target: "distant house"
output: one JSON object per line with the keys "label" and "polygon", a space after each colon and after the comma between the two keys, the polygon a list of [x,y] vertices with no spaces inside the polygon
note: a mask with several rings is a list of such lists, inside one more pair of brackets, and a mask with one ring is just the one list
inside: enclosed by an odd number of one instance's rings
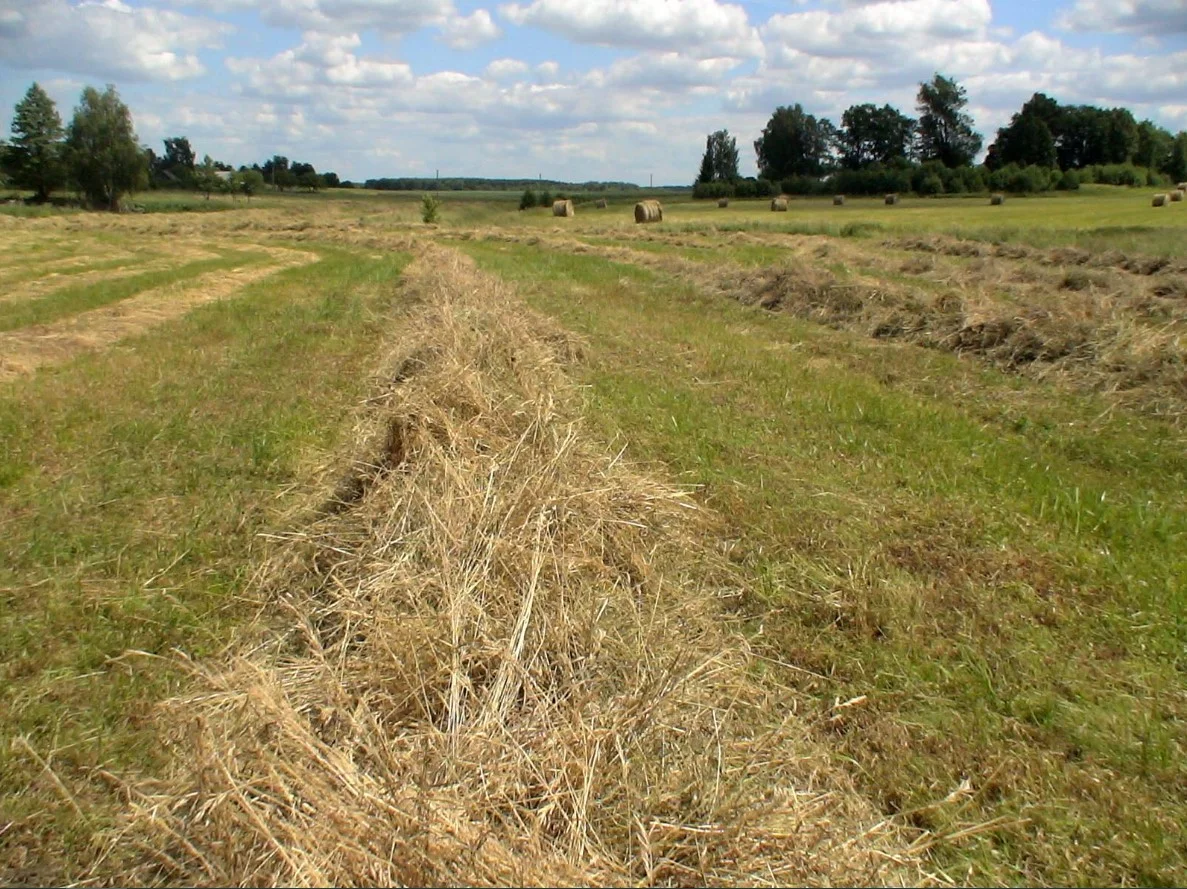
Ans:
{"label": "distant house", "polygon": [[233,171],[216,171],[215,174],[216,177],[225,182],[229,182],[234,174]]}

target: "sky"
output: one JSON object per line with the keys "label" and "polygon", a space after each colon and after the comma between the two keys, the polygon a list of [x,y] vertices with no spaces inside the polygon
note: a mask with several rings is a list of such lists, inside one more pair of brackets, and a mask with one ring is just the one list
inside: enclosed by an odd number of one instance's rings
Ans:
{"label": "sky", "polygon": [[938,72],[957,79],[968,90],[969,110],[987,143],[1036,90],[1063,102],[1125,107],[1173,131],[1187,129],[1187,0],[511,0],[0,0],[0,105],[7,117],[34,80],[44,86],[67,121],[84,85],[114,84],[133,114],[139,139],[161,154],[165,137],[187,135],[197,153],[239,166],[281,154],[355,181],[384,176],[468,176],[688,184],[696,177],[707,133],[726,127],[738,140],[743,175],[755,174],[754,142],[776,106],[796,104],[838,122],[845,107],[862,102],[889,103],[912,116],[918,84]]}

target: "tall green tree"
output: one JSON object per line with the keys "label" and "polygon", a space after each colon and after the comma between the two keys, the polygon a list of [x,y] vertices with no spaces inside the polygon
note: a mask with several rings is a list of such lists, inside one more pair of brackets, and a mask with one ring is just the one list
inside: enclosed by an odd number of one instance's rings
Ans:
{"label": "tall green tree", "polygon": [[1179,132],[1175,137],[1164,172],[1170,175],[1175,182],[1187,182],[1187,132]]}
{"label": "tall green tree", "polygon": [[165,155],[159,160],[158,170],[166,175],[166,178],[177,184],[187,188],[193,186],[197,164],[195,153],[187,137],[183,135],[164,139]]}
{"label": "tall green tree", "polygon": [[917,128],[917,136],[920,159],[937,161],[950,168],[969,165],[980,150],[983,138],[975,131],[972,118],[964,110],[968,103],[966,90],[954,80],[936,73],[931,81],[921,83],[917,98],[917,109],[920,115]]}
{"label": "tall green tree", "polygon": [[203,159],[202,163],[195,168],[192,177],[196,189],[205,195],[206,200],[209,200],[211,193],[219,189],[222,184],[222,179],[218,175],[218,166],[208,153]]}
{"label": "tall green tree", "polygon": [[1148,120],[1144,120],[1137,126],[1137,146],[1134,157],[1134,164],[1158,171],[1163,171],[1167,164],[1174,142],[1174,137],[1170,132]]}
{"label": "tall green tree", "polygon": [[1057,152],[1054,138],[1046,122],[1038,114],[1020,113],[1014,115],[1007,127],[998,130],[996,141],[989,148],[986,165],[993,169],[1011,163],[1021,166],[1035,165],[1053,167],[1057,162]]}
{"label": "tall green tree", "polygon": [[714,171],[712,151],[712,136],[706,138],[706,145],[698,174],[696,178],[695,184],[703,184],[712,182],[714,179]]}
{"label": "tall green tree", "polygon": [[764,178],[776,181],[793,175],[818,176],[825,171],[831,158],[832,139],[836,131],[827,119],[820,120],[804,111],[799,103],[793,106],[782,106],[776,109],[759,138],[754,144],[760,175]]}
{"label": "tall green tree", "polygon": [[70,177],[92,207],[118,210],[122,196],[143,187],[147,181],[146,159],[139,147],[130,112],[110,83],[102,93],[90,86],[84,88],[67,133],[67,152]]}
{"label": "tall green tree", "polygon": [[14,185],[34,191],[36,199],[43,202],[48,200],[53,190],[61,187],[65,179],[65,166],[63,162],[63,126],[54,102],[37,83],[33,83],[21,101],[17,103],[11,129],[13,138],[6,153],[7,166]]}
{"label": "tall green tree", "polygon": [[715,181],[728,182],[734,182],[740,178],[738,167],[739,161],[739,155],[735,137],[731,136],[727,130],[723,129],[714,133],[709,137],[712,148],[713,172]]}
{"label": "tall green tree", "polygon": [[909,159],[912,149],[912,139],[916,122],[888,104],[880,108],[872,104],[853,105],[843,113],[841,126],[838,132],[838,147],[842,166],[851,169],[859,169],[874,163],[890,164]]}

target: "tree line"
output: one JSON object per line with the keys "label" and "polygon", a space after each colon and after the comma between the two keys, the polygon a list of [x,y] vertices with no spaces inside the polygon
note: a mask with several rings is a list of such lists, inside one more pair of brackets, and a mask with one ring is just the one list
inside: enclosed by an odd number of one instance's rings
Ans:
{"label": "tree line", "polygon": [[1082,181],[1126,185],[1155,185],[1187,180],[1187,132],[1174,135],[1148,120],[1138,123],[1127,108],[1102,109],[1091,106],[1065,106],[1037,92],[996,136],[980,166],[973,163],[984,143],[967,112],[967,92],[956,80],[938,74],[919,85],[915,119],[889,105],[861,104],[845,109],[839,126],[804,111],[800,104],[777,107],[755,143],[758,177],[740,176],[736,140],[725,129],[709,134],[694,188],[695,197],[762,197],[777,193],[798,194],[915,192],[921,194],[963,193],[987,190],[1025,192],[1078,188]]}
{"label": "tree line", "polygon": [[262,163],[236,169],[207,155],[199,162],[187,136],[165,138],[163,155],[138,143],[130,112],[111,84],[102,92],[90,86],[84,88],[70,123],[64,126],[55,103],[38,83],[33,83],[14,109],[10,142],[0,141],[0,176],[10,185],[33,192],[33,201],[48,202],[55,191],[70,189],[90,208],[118,211],[125,196],[149,188],[171,188],[193,190],[209,196],[216,192],[250,197],[270,186],[279,191],[299,189],[314,191],[329,187],[351,186],[332,172],[318,173],[313,165],[277,155]]}

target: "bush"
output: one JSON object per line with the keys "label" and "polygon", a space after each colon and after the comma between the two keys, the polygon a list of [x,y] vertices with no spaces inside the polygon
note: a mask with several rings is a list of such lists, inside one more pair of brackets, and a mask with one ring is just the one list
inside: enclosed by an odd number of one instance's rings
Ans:
{"label": "bush", "polygon": [[1066,170],[1060,174],[1058,182],[1055,187],[1059,190],[1067,191],[1078,190],[1080,186],[1080,176],[1075,170]]}
{"label": "bush", "polygon": [[938,195],[944,193],[944,189],[943,182],[939,175],[933,173],[929,173],[920,180],[915,190],[919,195],[926,196]]}
{"label": "bush", "polygon": [[524,210],[537,206],[537,197],[534,191],[530,188],[525,190],[521,198],[519,205],[519,210]]}
{"label": "bush", "polygon": [[734,197],[737,192],[733,183],[718,181],[712,182],[699,182],[694,186],[693,195],[694,199],[718,199],[724,197]]}
{"label": "bush", "polygon": [[550,207],[553,203],[553,195],[546,189],[540,192],[538,199],[538,205],[544,207]]}
{"label": "bush", "polygon": [[755,196],[761,198],[772,197],[775,193],[775,184],[764,178],[758,178],[755,183]]}
{"label": "bush", "polygon": [[757,187],[757,181],[753,178],[739,180],[735,184],[735,197],[740,198],[753,198],[758,196]]}
{"label": "bush", "polygon": [[440,207],[440,201],[433,195],[426,193],[422,195],[421,215],[423,223],[432,224],[438,222]]}

